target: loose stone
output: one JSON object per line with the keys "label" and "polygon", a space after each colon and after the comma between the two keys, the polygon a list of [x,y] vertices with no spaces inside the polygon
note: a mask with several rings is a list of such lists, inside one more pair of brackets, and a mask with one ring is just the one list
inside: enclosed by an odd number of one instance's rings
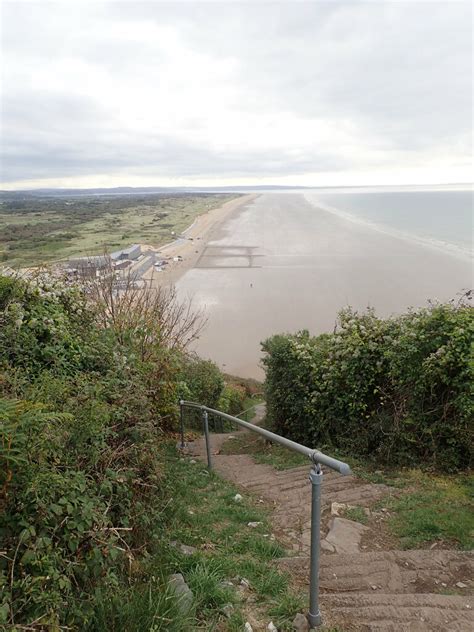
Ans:
{"label": "loose stone", "polygon": [[292,624],[295,631],[296,632],[307,632],[310,630],[309,623],[306,617],[306,616],[301,613],[298,613],[295,617]]}
{"label": "loose stone", "polygon": [[178,599],[178,606],[182,615],[186,616],[191,609],[193,601],[193,593],[186,583],[182,574],[178,573],[170,576],[170,585],[175,594]]}

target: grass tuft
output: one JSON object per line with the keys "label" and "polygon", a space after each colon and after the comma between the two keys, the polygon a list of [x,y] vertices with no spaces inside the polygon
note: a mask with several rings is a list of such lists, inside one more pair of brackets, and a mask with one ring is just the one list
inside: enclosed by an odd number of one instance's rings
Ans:
{"label": "grass tuft", "polygon": [[368,517],[363,508],[358,506],[353,507],[347,507],[344,512],[344,517],[350,520],[363,524],[368,524]]}
{"label": "grass tuft", "polygon": [[133,585],[126,587],[115,587],[108,592],[100,591],[96,596],[92,621],[87,628],[87,632],[121,632],[128,630],[163,632],[185,632],[192,629],[195,621],[192,612],[185,617],[180,610],[177,598],[169,586],[158,583],[154,579],[144,584]]}
{"label": "grass tuft", "polygon": [[299,454],[293,452],[277,444],[267,443],[262,437],[246,432],[239,432],[234,436],[236,437],[225,442],[221,448],[221,454],[249,454],[254,458],[257,463],[267,464],[273,467],[277,470],[283,470],[310,464],[307,458]]}
{"label": "grass tuft", "polygon": [[[285,550],[271,538],[272,534],[268,510],[250,496],[245,494],[242,502],[236,503],[234,497],[238,489],[212,472],[202,475],[206,470],[203,463],[191,464],[188,459],[180,461],[173,446],[167,445],[163,450],[164,469],[167,475],[164,480],[173,482],[162,493],[167,500],[156,551],[149,561],[150,569],[165,568],[167,573],[181,572],[194,594],[198,629],[213,630],[242,630],[246,620],[244,613],[254,604],[258,604],[259,614],[264,613],[278,602],[293,595],[289,585],[289,577],[275,567],[274,559],[285,555]],[[179,547],[170,545],[171,535],[179,543],[193,546],[198,550],[192,555],[184,555]],[[228,604],[233,604],[233,612],[224,614],[223,607]],[[249,583],[249,589],[239,584],[244,577]],[[248,522],[262,523],[255,527],[249,527]]]}
{"label": "grass tuft", "polygon": [[462,549],[469,550],[474,548],[474,508],[472,500],[472,480],[465,476],[449,477],[437,477],[417,472],[411,472],[408,478],[413,481],[412,490],[400,496],[391,498],[386,504],[387,508],[393,513],[389,521],[389,525],[394,534],[401,538],[403,548],[415,548],[436,541]]}

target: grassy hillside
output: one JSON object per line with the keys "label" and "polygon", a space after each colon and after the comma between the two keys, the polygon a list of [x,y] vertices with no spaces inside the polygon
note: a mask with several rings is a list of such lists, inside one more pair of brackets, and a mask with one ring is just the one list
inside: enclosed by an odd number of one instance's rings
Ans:
{"label": "grassy hillside", "polygon": [[105,249],[118,249],[135,242],[158,246],[172,241],[171,231],[179,233],[189,226],[197,216],[222,204],[236,196],[229,194],[164,194],[54,198],[28,196],[20,200],[17,196],[3,199],[0,205],[0,260],[14,266],[32,266],[76,255],[100,254]]}

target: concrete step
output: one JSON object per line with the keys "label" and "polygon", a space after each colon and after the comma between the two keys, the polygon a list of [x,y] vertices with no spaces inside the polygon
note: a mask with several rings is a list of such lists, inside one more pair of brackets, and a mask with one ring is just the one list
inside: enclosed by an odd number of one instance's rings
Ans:
{"label": "concrete step", "polygon": [[[341,593],[324,595],[323,610],[329,608],[335,619],[344,630],[360,629],[375,632],[471,632],[474,628],[473,599],[458,596],[433,594],[413,594]],[[348,627],[342,627],[347,621]]]}
{"label": "concrete step", "polygon": [[[403,551],[390,551],[364,552],[354,554],[322,555],[320,565],[320,586],[322,592],[381,592],[404,593],[440,593],[451,591],[468,596],[474,594],[474,555],[469,552],[423,550]],[[280,566],[299,579],[299,583],[307,583],[309,575],[309,557],[304,557],[279,559]],[[459,582],[465,584],[467,588],[459,588],[455,585]]]}
{"label": "concrete step", "polygon": [[[468,552],[436,550],[398,551],[362,551],[350,554],[322,553],[320,574],[321,604],[324,619],[345,632],[465,632],[474,630],[473,578],[474,574],[473,555]],[[251,494],[273,504],[272,529],[281,543],[297,557],[287,558],[278,561],[279,566],[290,574],[297,585],[307,587],[309,575],[311,488],[309,481],[310,464],[289,470],[277,471],[268,465],[256,463],[250,455],[228,455],[214,454],[213,460],[214,467],[223,477],[239,485],[243,493]],[[322,489],[322,511],[328,512],[332,502],[368,507],[394,490],[384,485],[370,484],[353,476],[343,477],[334,472],[325,472]],[[229,435],[215,435],[212,442],[213,452],[217,452]],[[202,440],[194,449],[194,455],[202,459],[207,457]],[[323,517],[323,533],[327,525],[327,513]],[[461,587],[455,585],[462,581]]]}

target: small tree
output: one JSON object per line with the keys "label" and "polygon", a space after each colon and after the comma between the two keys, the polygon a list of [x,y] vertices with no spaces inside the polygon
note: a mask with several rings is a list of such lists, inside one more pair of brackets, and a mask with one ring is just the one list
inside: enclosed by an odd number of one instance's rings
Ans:
{"label": "small tree", "polygon": [[147,361],[154,355],[156,348],[172,350],[184,350],[198,337],[206,323],[206,319],[202,310],[194,310],[191,302],[184,303],[179,301],[175,287],[164,287],[155,285],[152,279],[146,282],[140,282],[135,279],[133,274],[128,271],[117,282],[111,261],[102,277],[88,283],[88,293],[95,307],[98,323],[105,329],[109,329],[121,345],[132,345],[142,361]]}

